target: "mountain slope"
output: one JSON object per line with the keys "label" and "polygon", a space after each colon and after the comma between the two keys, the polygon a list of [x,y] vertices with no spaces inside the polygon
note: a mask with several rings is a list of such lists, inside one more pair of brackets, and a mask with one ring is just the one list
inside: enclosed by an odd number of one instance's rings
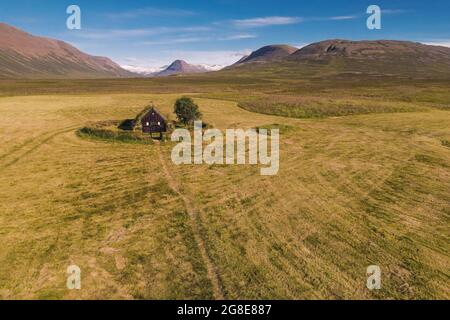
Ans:
{"label": "mountain slope", "polygon": [[[373,77],[381,77],[392,76],[404,78],[426,79],[435,78],[450,78],[450,48],[405,41],[393,41],[389,40],[367,41],[328,40],[311,44],[281,58],[263,63],[238,63],[240,75],[246,74],[259,77],[269,75],[287,79],[296,78],[315,78],[322,77],[367,75]],[[233,68],[229,68],[223,72],[233,73]]]}
{"label": "mountain slope", "polygon": [[126,77],[135,76],[135,74],[125,70],[108,58],[104,57],[91,56],[62,41],[43,37],[35,36],[3,23],[0,23],[0,77],[5,78],[89,78],[112,77]]}
{"label": "mountain slope", "polygon": [[342,57],[358,59],[371,59],[376,60],[392,58],[396,56],[401,56],[405,58],[417,58],[419,63],[427,63],[434,62],[438,60],[449,60],[450,48],[426,45],[419,43],[404,41],[383,40],[375,41],[359,41],[337,40],[328,40],[309,45],[296,51],[290,58],[300,60],[304,59],[315,60],[321,60],[333,57]]}
{"label": "mountain slope", "polygon": [[297,48],[287,45],[269,45],[261,48],[253,52],[249,55],[240,59],[240,60],[234,64],[237,65],[253,62],[268,62],[277,60],[282,59],[297,51]]}
{"label": "mountain slope", "polygon": [[206,68],[207,67],[196,65],[192,65],[182,60],[176,60],[165,69],[153,75],[159,77],[172,75],[179,74],[200,73],[211,71]]}
{"label": "mountain slope", "polygon": [[404,41],[381,40],[377,41],[358,41],[336,40],[328,40],[307,46],[293,53],[288,59],[294,61],[316,63],[324,63],[329,66],[334,65],[336,71],[349,72],[360,72],[364,73],[396,75],[415,77],[426,77],[435,75],[444,74],[450,75],[450,48],[426,45],[419,43]]}

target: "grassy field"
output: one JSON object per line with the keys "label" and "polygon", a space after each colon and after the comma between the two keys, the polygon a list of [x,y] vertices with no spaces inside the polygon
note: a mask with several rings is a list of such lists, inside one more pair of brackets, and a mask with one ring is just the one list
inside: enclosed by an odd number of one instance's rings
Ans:
{"label": "grassy field", "polygon": [[[388,98],[384,105],[399,109],[397,113],[380,113],[318,119],[296,119],[251,112],[238,107],[234,89],[214,90],[206,85],[196,94],[191,85],[174,85],[172,94],[143,93],[146,81],[137,79],[131,94],[116,93],[113,86],[97,81],[98,94],[91,88],[73,95],[64,94],[73,83],[61,84],[62,90],[39,83],[29,86],[15,82],[3,83],[0,109],[0,239],[0,297],[5,299],[26,298],[38,299],[109,298],[142,299],[253,298],[293,299],[390,298],[415,299],[450,298],[450,148],[450,114],[445,107],[446,93],[441,84],[424,91],[417,85],[397,95],[398,106]],[[133,118],[146,104],[153,102],[166,115],[171,113],[174,100],[182,95],[182,89],[199,103],[205,121],[217,128],[248,128],[270,126],[276,123],[285,126],[280,138],[280,170],[277,176],[260,176],[257,166],[174,165],[170,159],[171,143],[149,144],[110,142],[76,135],[77,130],[93,122]],[[370,292],[366,287],[366,267],[372,264],[380,265],[382,272],[382,290]],[[82,290],[66,289],[66,269],[71,263],[81,267]],[[382,88],[358,90],[364,101],[371,92],[381,98]],[[338,88],[326,93],[331,96],[339,90],[341,103],[349,100],[346,88]],[[257,101],[269,89],[265,87],[251,97]],[[313,96],[301,100],[324,102],[327,98]],[[162,85],[150,87],[147,91],[170,90]],[[394,88],[384,93],[394,98]]]}

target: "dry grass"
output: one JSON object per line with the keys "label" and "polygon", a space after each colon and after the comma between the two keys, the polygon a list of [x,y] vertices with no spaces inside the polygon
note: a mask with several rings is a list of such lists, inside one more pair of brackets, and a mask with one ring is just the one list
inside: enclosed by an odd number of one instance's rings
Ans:
{"label": "dry grass", "polygon": [[[450,298],[449,276],[450,152],[441,142],[450,140],[450,113],[433,109],[423,112],[366,115],[320,120],[298,120],[252,113],[238,108],[234,102],[196,98],[206,122],[217,128],[241,127],[245,128],[266,127],[276,123],[290,129],[282,132],[280,170],[278,176],[260,177],[258,168],[251,166],[174,166],[170,160],[171,144],[160,145],[167,166],[181,191],[198,213],[193,221],[183,200],[169,185],[158,157],[157,145],[110,143],[79,138],[74,131],[90,122],[130,118],[152,101],[164,115],[171,112],[173,103],[179,95],[111,94],[107,95],[54,95],[6,97],[0,99],[0,184],[0,298],[52,298],[61,299],[84,298],[169,298],[214,298],[213,286],[193,232],[199,233],[218,276],[225,298],[446,298]],[[383,274],[382,290],[370,292],[365,287],[365,269],[370,264],[380,264]],[[66,267],[75,263],[82,269],[82,289],[76,292],[65,289]]]}
{"label": "dry grass", "polygon": [[284,95],[275,95],[265,96],[261,97],[242,101],[239,105],[243,108],[250,111],[296,118],[321,118],[337,116],[344,116],[360,114],[385,113],[414,112],[422,111],[426,110],[423,104],[406,102],[392,101],[377,99],[351,97],[341,98],[322,96],[306,96]]}

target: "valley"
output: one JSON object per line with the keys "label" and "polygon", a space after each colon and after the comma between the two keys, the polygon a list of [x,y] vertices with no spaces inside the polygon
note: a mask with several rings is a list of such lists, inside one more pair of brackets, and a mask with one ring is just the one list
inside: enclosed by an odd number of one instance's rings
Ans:
{"label": "valley", "polygon": [[[5,24],[0,26],[0,68],[0,224],[0,299],[450,299],[450,235],[450,48],[405,41],[353,41],[336,39],[316,42],[299,49],[288,45],[264,45],[217,72],[179,60],[148,78],[126,70],[108,58],[91,56],[62,41],[35,36]],[[133,119],[151,104],[161,113],[157,120],[148,120],[147,127],[157,124],[179,126],[175,120],[174,103],[181,97],[192,97],[208,127],[224,132],[228,129],[279,129],[279,161],[275,175],[260,175],[264,163],[236,165],[204,162],[175,165],[171,157],[175,144],[169,139],[155,140],[139,131],[139,141],[122,137],[117,125],[125,119]],[[367,289],[367,266],[380,266],[382,277],[381,290]],[[67,289],[67,266],[76,265],[81,269],[81,290]],[[99,123],[114,129],[117,134],[99,138],[89,133]],[[268,19],[253,19],[239,23],[260,24]]]}
{"label": "valley", "polygon": [[[1,180],[4,187],[0,192],[1,231],[0,278],[2,298],[43,298],[208,299],[217,297],[214,287],[219,288],[223,297],[232,299],[393,298],[448,298],[448,228],[450,151],[441,141],[450,139],[450,113],[441,109],[414,110],[410,112],[359,115],[319,120],[284,118],[245,111],[231,101],[201,98],[199,94],[191,94],[199,104],[206,121],[221,129],[237,126],[247,128],[282,123],[293,127],[280,135],[280,168],[277,176],[260,176],[258,166],[175,165],[170,161],[171,145],[141,145],[85,140],[75,134],[76,129],[91,121],[126,118],[138,112],[150,101],[159,106],[163,114],[171,112],[173,101],[182,94],[85,94],[0,97],[1,123]],[[370,292],[365,287],[365,268],[371,264],[380,264],[384,275],[383,290]],[[82,291],[68,291],[65,287],[65,270],[69,264],[79,265],[82,271]],[[215,270],[217,279],[211,279],[210,268]],[[170,171],[171,181],[164,173]]]}

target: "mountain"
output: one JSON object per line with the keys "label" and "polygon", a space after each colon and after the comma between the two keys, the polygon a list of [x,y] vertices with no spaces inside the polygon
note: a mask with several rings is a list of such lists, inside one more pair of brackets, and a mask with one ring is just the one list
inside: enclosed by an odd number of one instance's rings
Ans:
{"label": "mountain", "polygon": [[235,64],[236,65],[240,64],[241,63],[245,61],[243,60],[246,60],[249,56],[250,55],[245,55],[241,57]]}
{"label": "mountain", "polygon": [[423,78],[438,77],[442,76],[447,77],[450,75],[450,48],[438,46],[432,46],[414,42],[389,40],[367,41],[328,40],[305,46],[286,58],[286,61],[292,61],[310,64],[326,66],[330,72],[347,73],[359,73],[377,75],[388,75],[419,78]]}
{"label": "mountain", "polygon": [[194,65],[189,64],[184,61],[180,60],[175,60],[170,66],[166,65],[162,67],[145,67],[130,65],[126,65],[120,66],[127,70],[141,75],[145,77],[166,76],[174,74],[191,73],[200,73],[212,71],[217,71],[222,69],[226,66],[220,65],[210,65],[206,64]]}
{"label": "mountain", "polygon": [[253,62],[267,62],[279,60],[285,58],[293,53],[297,51],[297,48],[287,45],[269,45],[261,48],[253,52],[249,56],[245,56],[235,63],[235,65],[238,65]]}
{"label": "mountain", "polygon": [[135,74],[123,69],[117,64],[108,58],[89,55],[66,43],[58,40],[32,35],[21,30],[4,23],[0,23],[0,78],[77,78],[126,77],[137,76]]}
{"label": "mountain", "polygon": [[[361,41],[338,40],[328,40],[311,44],[289,54],[290,50],[285,51],[281,55],[271,53],[274,46],[267,46],[259,49],[246,58],[221,72],[247,74],[253,77],[264,76],[270,74],[282,78],[315,78],[322,77],[367,75],[373,77],[395,77],[420,79],[441,78],[450,79],[450,48],[446,47],[427,45],[415,42],[387,40]],[[247,63],[253,61],[257,61],[261,59],[266,63]]]}
{"label": "mountain", "polygon": [[369,59],[373,60],[390,59],[397,57],[406,59],[415,58],[421,63],[427,63],[450,59],[449,55],[450,49],[445,47],[425,45],[420,43],[405,41],[382,40],[374,41],[359,41],[337,40],[328,40],[308,45],[302,48],[293,53],[290,58],[294,60],[326,60],[335,57],[341,57],[355,59]]}
{"label": "mountain", "polygon": [[176,60],[165,69],[153,75],[159,77],[180,74],[201,73],[212,71],[207,68],[203,66],[199,65],[192,65],[182,60]]}

